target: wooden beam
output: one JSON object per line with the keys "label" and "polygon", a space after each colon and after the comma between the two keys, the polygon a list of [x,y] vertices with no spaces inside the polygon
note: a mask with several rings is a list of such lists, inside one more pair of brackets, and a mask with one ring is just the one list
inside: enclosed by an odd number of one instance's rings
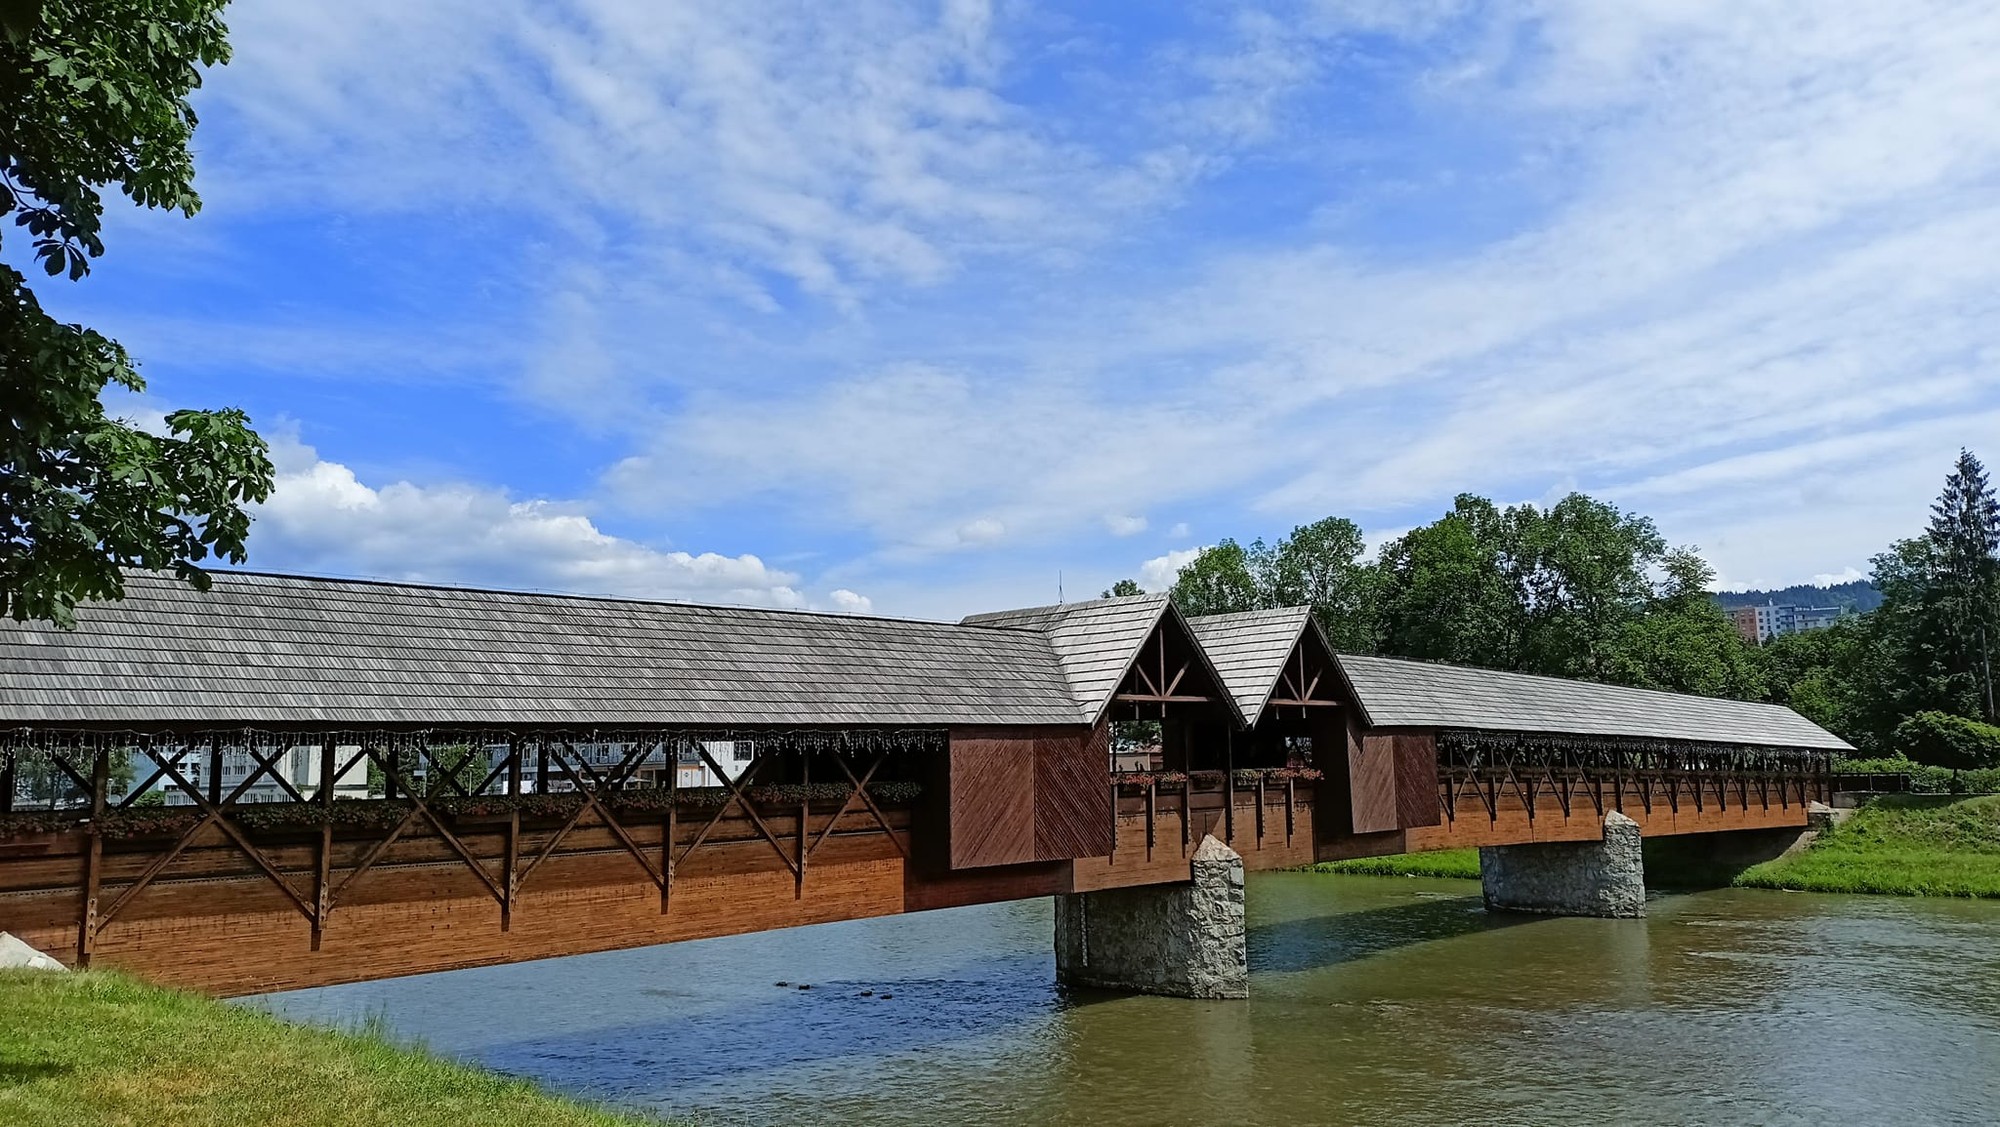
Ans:
{"label": "wooden beam", "polygon": [[[834,758],[855,788],[855,792],[882,830],[906,861],[910,858],[908,847],[896,834],[867,789],[868,780],[872,777],[875,768],[871,767],[866,776],[857,780],[848,764],[836,754]],[[876,763],[877,768],[886,757],[885,753]]]}
{"label": "wooden beam", "polygon": [[102,823],[107,807],[108,769],[109,751],[101,749],[96,752],[91,775],[91,811],[84,864],[82,909],[79,922],[77,964],[80,969],[89,967],[98,930],[99,888],[101,877],[103,840]]}
{"label": "wooden beam", "polygon": [[668,799],[661,845],[661,867],[665,878],[660,888],[660,911],[662,915],[668,914],[673,883],[676,875],[674,848],[677,829],[678,750],[662,744],[668,772]]}
{"label": "wooden beam", "polygon": [[330,738],[322,743],[318,779],[318,788],[315,798],[321,809],[322,820],[315,859],[314,906],[310,931],[310,947],[314,952],[321,949],[325,924],[330,914],[332,834],[331,808],[337,784],[337,746]]}
{"label": "wooden beam", "polygon": [[1206,696],[1186,695],[1151,695],[1127,693],[1121,693],[1114,697],[1114,703],[1155,704],[1187,703],[1198,704],[1213,703],[1215,698]]}
{"label": "wooden beam", "polygon": [[501,904],[501,931],[510,931],[514,906],[518,895],[518,866],[520,831],[520,813],[518,800],[521,793],[522,775],[520,741],[509,738],[504,764],[506,771],[506,792],[512,801],[503,846],[503,896]]}

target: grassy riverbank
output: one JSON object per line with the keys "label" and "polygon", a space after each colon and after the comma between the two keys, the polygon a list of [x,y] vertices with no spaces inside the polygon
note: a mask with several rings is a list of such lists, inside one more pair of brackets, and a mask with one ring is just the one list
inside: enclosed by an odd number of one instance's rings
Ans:
{"label": "grassy riverbank", "polygon": [[1480,875],[1477,849],[1463,849],[1385,856],[1315,864],[1311,871],[1336,874],[1478,879]]}
{"label": "grassy riverbank", "polygon": [[265,1014],[198,996],[152,987],[117,974],[0,971],[0,1123],[61,1127],[124,1125],[135,1127],[363,1127],[626,1127],[654,1121],[613,1114],[546,1094],[531,1085],[393,1045],[380,1037],[285,1023]]}
{"label": "grassy riverbank", "polygon": [[1888,796],[1869,803],[1841,825],[1822,833],[1811,846],[1798,855],[1754,866],[1735,879],[1738,886],[1808,891],[1933,896],[2000,897],[2000,795],[1958,800],[1942,796]]}

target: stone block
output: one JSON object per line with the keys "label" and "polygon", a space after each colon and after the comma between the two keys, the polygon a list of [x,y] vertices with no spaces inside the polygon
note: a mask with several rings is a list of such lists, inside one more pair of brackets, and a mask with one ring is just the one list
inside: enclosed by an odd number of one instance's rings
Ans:
{"label": "stone block", "polygon": [[0,932],[0,969],[29,969],[63,971],[67,969],[62,963],[36,949],[9,933]]}
{"label": "stone block", "polygon": [[1190,860],[1190,882],[1056,896],[1056,947],[1058,981],[1071,985],[1192,998],[1244,998],[1248,992],[1244,905],[1244,868],[1240,855],[1211,835],[1202,842]]}
{"label": "stone block", "polygon": [[1602,841],[1538,843],[1480,848],[1481,880],[1488,909],[1562,915],[1635,918],[1645,914],[1645,881],[1640,829],[1632,819],[1614,811],[1604,817]]}

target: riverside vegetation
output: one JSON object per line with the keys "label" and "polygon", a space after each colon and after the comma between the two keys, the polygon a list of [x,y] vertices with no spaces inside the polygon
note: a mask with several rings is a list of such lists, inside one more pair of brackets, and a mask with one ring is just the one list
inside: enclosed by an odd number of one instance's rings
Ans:
{"label": "riverside vegetation", "polygon": [[533,1085],[441,1059],[426,1051],[391,1044],[379,1031],[346,1032],[285,1022],[256,1010],[145,984],[111,971],[67,973],[0,970],[0,1123],[61,1127],[128,1125],[132,1127],[265,1127],[270,1124],[322,1127],[636,1127],[663,1121],[618,1114],[547,1094]]}
{"label": "riverside vegetation", "polygon": [[[1740,887],[1839,893],[2000,898],[2000,794],[1965,798],[1946,795],[1889,795],[1871,801],[1843,823],[1821,832],[1809,847],[1794,855],[1756,865],[1739,874],[1732,883]],[[1318,864],[1312,871],[1338,874],[1479,879],[1478,851],[1465,849],[1380,857]]]}

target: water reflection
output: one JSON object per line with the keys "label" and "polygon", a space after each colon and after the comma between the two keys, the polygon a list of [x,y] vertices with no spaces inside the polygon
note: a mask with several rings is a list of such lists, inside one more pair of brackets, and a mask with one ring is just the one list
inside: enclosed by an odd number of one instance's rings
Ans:
{"label": "water reflection", "polygon": [[1048,902],[981,907],[275,996],[265,1003],[296,1016],[351,1022],[379,1012],[396,1031],[440,1050],[586,1096],[728,1123],[1497,1123],[1994,1123],[2000,1111],[2000,905],[1729,891],[1654,898],[1646,922],[1554,919],[1484,913],[1470,883],[1261,873],[1249,887],[1252,1001],[1213,1003],[1063,992],[1054,987]]}

